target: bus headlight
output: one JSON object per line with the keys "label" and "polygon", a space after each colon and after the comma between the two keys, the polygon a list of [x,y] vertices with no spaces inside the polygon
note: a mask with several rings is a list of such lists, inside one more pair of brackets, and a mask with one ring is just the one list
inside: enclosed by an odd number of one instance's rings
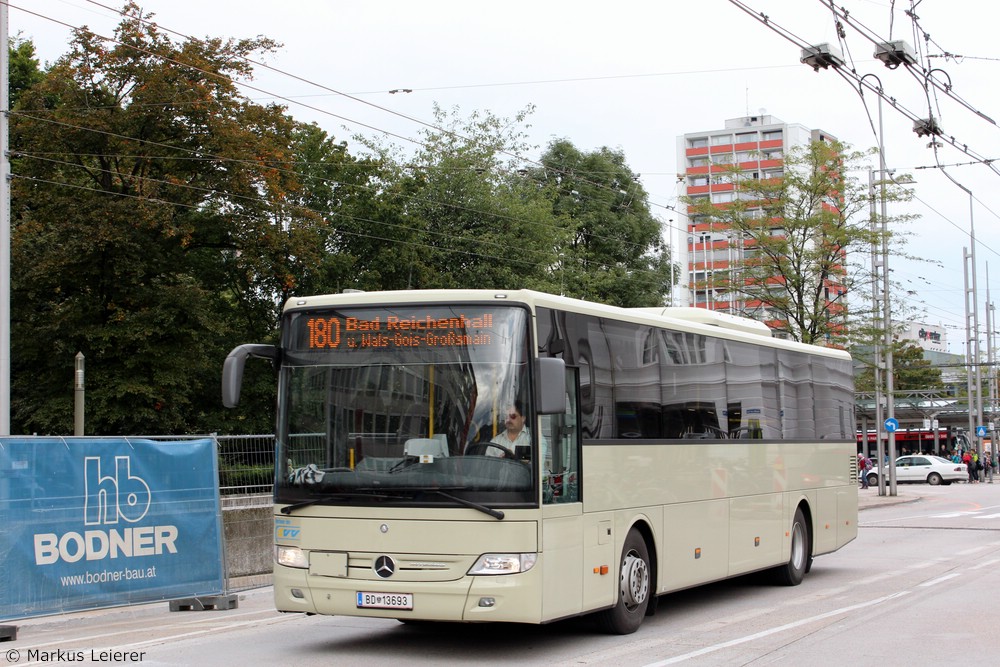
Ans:
{"label": "bus headlight", "polygon": [[469,571],[468,575],[500,575],[527,572],[535,565],[537,558],[537,553],[516,553],[512,554],[482,554]]}
{"label": "bus headlight", "polygon": [[275,545],[275,562],[283,566],[303,569],[308,568],[308,560],[304,551],[297,547],[279,545]]}

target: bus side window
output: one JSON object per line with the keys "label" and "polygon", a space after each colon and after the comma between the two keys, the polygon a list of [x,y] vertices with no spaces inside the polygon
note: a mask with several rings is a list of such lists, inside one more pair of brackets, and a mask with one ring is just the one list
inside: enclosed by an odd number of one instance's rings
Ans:
{"label": "bus side window", "polygon": [[543,500],[546,504],[555,503],[578,502],[580,498],[579,486],[580,467],[579,415],[577,410],[578,382],[579,369],[566,367],[566,412],[543,416],[542,421],[543,433],[549,444],[551,464],[544,472]]}

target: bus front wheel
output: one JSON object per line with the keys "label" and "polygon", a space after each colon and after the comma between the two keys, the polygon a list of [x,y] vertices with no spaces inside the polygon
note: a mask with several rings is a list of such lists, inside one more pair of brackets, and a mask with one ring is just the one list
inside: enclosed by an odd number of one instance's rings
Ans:
{"label": "bus front wheel", "polygon": [[798,508],[795,513],[790,533],[791,544],[789,561],[785,564],[775,568],[773,572],[777,583],[784,585],[792,586],[800,584],[809,568],[811,556],[811,548],[810,531],[801,508]]}
{"label": "bus front wheel", "polygon": [[618,597],[615,606],[600,613],[598,620],[603,630],[615,634],[630,634],[636,631],[641,624],[649,605],[652,593],[651,571],[647,545],[639,532],[634,529],[629,532],[624,544],[621,558]]}

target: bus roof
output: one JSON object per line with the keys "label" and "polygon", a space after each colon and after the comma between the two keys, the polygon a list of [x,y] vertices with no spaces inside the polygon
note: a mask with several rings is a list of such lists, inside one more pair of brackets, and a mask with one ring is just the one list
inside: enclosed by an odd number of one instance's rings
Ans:
{"label": "bus roof", "polygon": [[817,355],[850,359],[847,351],[771,337],[771,330],[763,323],[747,318],[691,307],[624,308],[530,290],[442,289],[426,290],[364,291],[346,291],[342,293],[291,298],[285,303],[284,312],[321,307],[416,303],[487,302],[524,304],[534,308],[540,306],[609,318],[671,328],[677,330],[735,339],[775,348],[797,349]]}

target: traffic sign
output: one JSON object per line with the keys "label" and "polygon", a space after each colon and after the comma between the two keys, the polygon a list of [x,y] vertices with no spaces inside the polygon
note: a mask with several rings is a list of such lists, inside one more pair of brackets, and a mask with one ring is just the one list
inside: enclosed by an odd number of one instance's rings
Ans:
{"label": "traffic sign", "polygon": [[981,425],[976,427],[976,433],[978,437],[984,437],[988,435],[988,431],[986,427]]}
{"label": "traffic sign", "polygon": [[898,420],[894,418],[887,418],[884,423],[884,427],[887,432],[892,433],[898,430],[899,426]]}

